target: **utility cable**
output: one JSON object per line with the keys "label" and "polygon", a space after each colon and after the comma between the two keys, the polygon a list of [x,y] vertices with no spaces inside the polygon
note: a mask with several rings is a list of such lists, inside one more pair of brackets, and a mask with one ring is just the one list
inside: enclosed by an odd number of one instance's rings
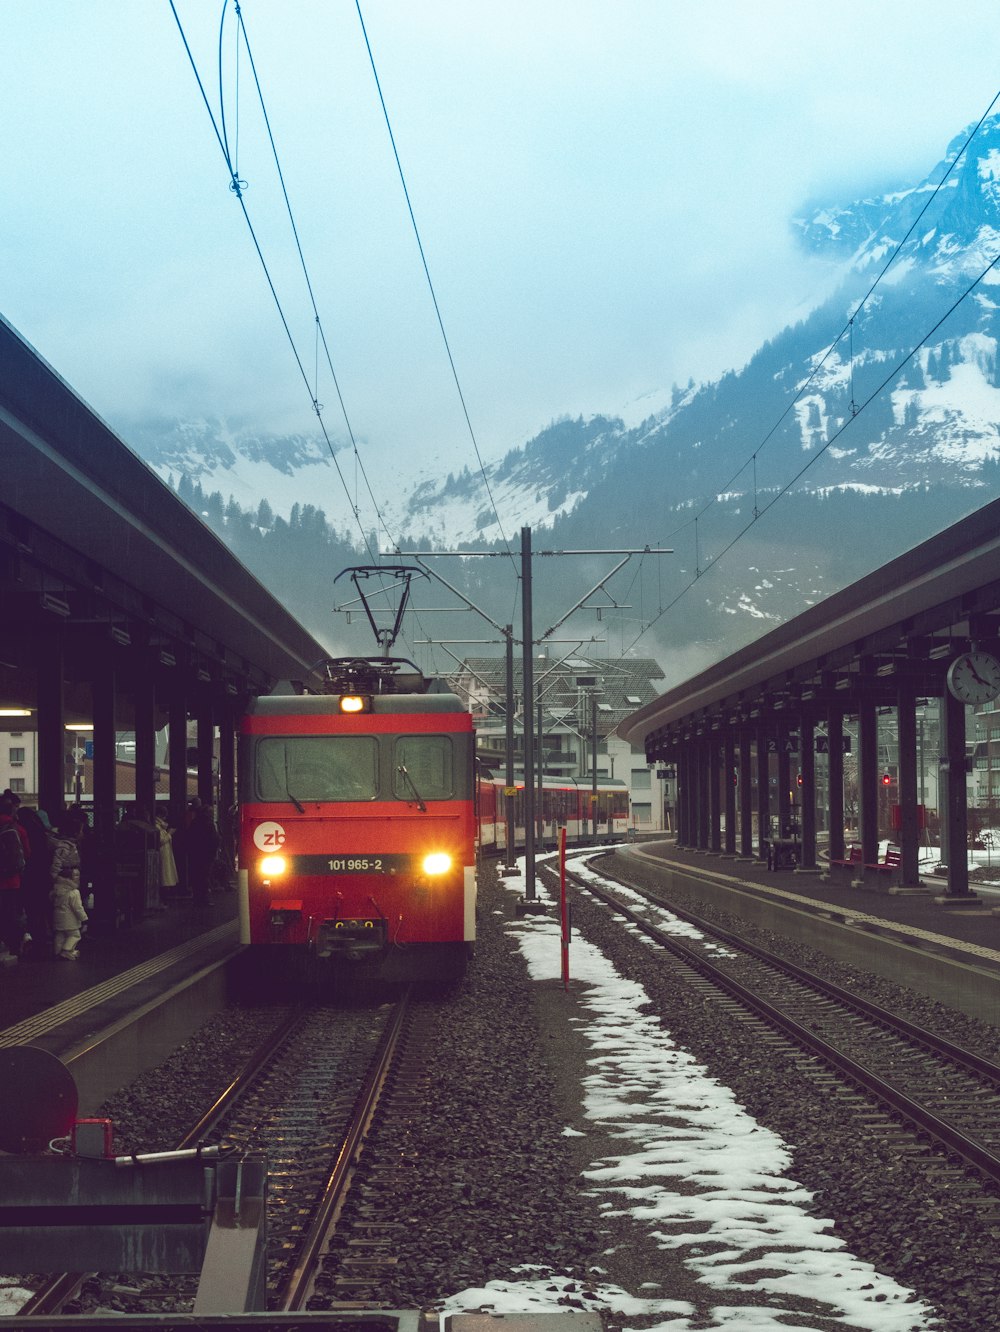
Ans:
{"label": "utility cable", "polygon": [[[379,525],[387,539],[390,549],[398,547],[398,541],[389,530],[382,510],[375,497],[364,466],[336,372],[320,314],[312,281],[300,238],[259,76],[239,2],[235,0],[235,11],[246,51],[275,167],[313,314],[315,334],[315,375],[312,399],[315,408],[318,398],[318,372],[319,348],[321,344],[353,452],[355,471],[355,482],[353,496],[342,479],[356,523],[362,525],[357,498],[357,477],[361,475]],[[425,632],[415,607],[413,613],[421,632]],[[370,545],[365,541],[369,556],[376,562]],[[222,89],[220,72],[220,106],[222,102]],[[221,67],[221,39],[220,35],[220,71]],[[383,584],[382,593],[388,594]]]}
{"label": "utility cable", "polygon": [[681,600],[708,570],[713,568],[780,499],[784,497],[801,478],[843,434],[900,373],[919,351],[986,277],[1000,262],[1000,251],[936,322],[896,364],[880,383],[834,433],[760,510],[732,538],[677,594],[640,632],[625,651],[630,651],[651,627]]}
{"label": "utility cable", "polygon": [[842,328],[751,455],[729,479],[716,489],[714,496],[706,502],[699,512],[665,535],[662,541],[670,541],[718,503],[720,495],[727,493],[752,462],[755,469],[758,456],[812,384],[830,357],[846,336],[851,337],[851,409],[855,408],[853,397],[853,330],[854,322],[862,311],[964,155],[970,144],[1000,99],[999,89],[986,110],[969,133],[902,238],[894,247],[886,261]]}
{"label": "utility cable", "polygon": [[464,417],[496,523],[509,556],[516,569],[516,562],[496,506],[450,346],[416,219],[395,139],[359,0],[355,0],[359,20],[391,146],[430,295]]}
{"label": "utility cable", "polygon": [[[303,250],[262,89],[240,5],[236,3],[235,10],[246,50],[280,186],[314,317],[318,341],[322,347],[352,447],[356,469],[360,472],[379,524],[392,547],[398,543],[388,529],[381,509],[376,500],[360,455],[355,434],[346,408],[319,311],[310,274]],[[355,501],[352,506],[356,519],[358,511],[355,491]],[[313,402],[317,398],[314,391]]]}
{"label": "utility cable", "polygon": [[[374,565],[377,560],[361,521],[357,503],[356,489],[353,498],[338,460],[322,414],[323,408],[318,399],[318,384],[310,385],[307,372],[293,336],[247,209],[244,197],[246,182],[240,179],[234,154],[230,149],[225,119],[225,103],[222,67],[222,47],[225,12],[227,0],[223,0],[219,37],[219,91],[221,131],[206,93],[199,71],[173,0],[170,0],[170,6],[200,93],[229,172],[231,190],[237,197],[287,338],[341,484],[359,529],[365,549]],[[335,370],[301,243],[263,93],[239,2],[235,0],[234,6],[239,26],[237,37],[237,52],[241,34],[246,49],[284,201],[304,278],[312,307],[318,347],[321,343],[353,449],[356,475],[360,471],[379,523],[391,546],[398,550],[400,543],[389,530],[383,512],[376,499],[363,464]],[[429,637],[420,622],[418,610],[414,607],[413,613],[421,630]],[[444,335],[443,322],[438,310],[439,325]],[[437,311],[437,302],[431,286],[431,293]],[[431,655],[436,669],[436,654],[432,651]],[[427,265],[424,260],[425,273],[430,281]],[[445,337],[445,344],[451,361],[450,349]],[[423,252],[418,233],[417,238],[423,259]],[[471,424],[466,411],[466,417],[471,432]],[[411,219],[416,227],[411,207]],[[457,376],[452,360],[453,375]]]}
{"label": "utility cable", "polygon": [[[225,135],[220,131],[173,0],[168,0],[186,52],[230,176],[230,188],[236,196],[294,358],[345,494],[350,502],[350,493],[322,415],[322,404],[318,402],[309,382],[308,375],[292,333],[244,199],[245,182],[241,182],[236,172]],[[355,514],[362,541],[373,563],[377,561],[360,518]],[[223,12],[228,1],[224,0]]]}

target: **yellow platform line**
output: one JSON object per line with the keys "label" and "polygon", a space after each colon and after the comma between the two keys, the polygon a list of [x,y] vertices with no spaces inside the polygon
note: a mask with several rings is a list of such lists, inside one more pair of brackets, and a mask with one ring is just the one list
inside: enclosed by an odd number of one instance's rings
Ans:
{"label": "yellow platform line", "polygon": [[183,943],[103,982],[78,993],[70,998],[0,1032],[0,1048],[24,1044],[55,1029],[65,1022],[80,1015],[105,1000],[116,997],[131,987],[160,973],[197,952],[236,937],[238,926],[237,921],[229,921],[205,933]]}

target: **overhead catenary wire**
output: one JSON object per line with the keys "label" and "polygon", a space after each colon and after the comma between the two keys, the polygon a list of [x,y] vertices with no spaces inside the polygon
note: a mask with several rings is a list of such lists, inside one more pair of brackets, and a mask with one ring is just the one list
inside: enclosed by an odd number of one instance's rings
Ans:
{"label": "overhead catenary wire", "polygon": [[[238,164],[238,107],[236,118],[236,142],[231,152],[226,125],[222,49],[225,14],[228,0],[223,0],[219,36],[219,87],[220,113],[217,121],[174,1],[168,2],[228,172],[231,191],[236,195],[287,339],[341,485],[349,503],[364,546],[373,564],[378,562],[363,525],[357,503],[357,476],[360,471],[378,522],[391,548],[398,550],[401,542],[390,532],[367,475],[337,377],[299,235],[242,12],[238,0],[233,1],[238,22],[237,43],[243,38],[289,221],[312,308],[317,345],[314,357],[314,380],[312,384],[293,335],[244,198],[247,183],[240,178]],[[355,490],[352,496],[328,432],[318,397],[318,348],[321,343],[353,450],[355,466]],[[406,200],[449,361],[492,508],[510,557],[510,550],[488,482],[443,323],[406,186],[362,18],[362,28]],[[412,610],[421,629],[416,607]]]}
{"label": "overhead catenary wire", "polygon": [[845,432],[897,376],[936,332],[1000,262],[1000,250],[986,266],[914,346],[900,359],[872,392],[856,408],[833,434],[771,498],[731,539],[677,594],[640,632],[625,651],[630,651],[649,629],[682,599],[705,573],[714,567],[801,478]]}
{"label": "overhead catenary wire", "polygon": [[853,337],[854,323],[865,307],[957,166],[959,162],[1000,99],[999,89],[952,159],[901,239],[893,247],[887,259],[839,332],[813,367],[811,371],[747,460],[724,482],[716,488],[714,494],[695,515],[668,532],[661,540],[670,541],[718,503],[720,494],[725,494],[752,463],[754,471],[755,507],[756,503],[756,464],[760,454],[813,383],[826,363],[846,336],[850,338],[851,408],[856,411],[853,380],[854,362]]}
{"label": "overhead catenary wire", "polygon": [[[359,452],[356,438],[343,397],[316,300],[313,284],[306,261],[293,211],[254,59],[240,6],[236,2],[235,11],[247,53],[281,190],[314,317],[317,340],[317,362],[318,358],[318,345],[322,347],[352,447],[356,469],[360,472],[379,524],[391,544],[397,544],[386,524],[382,511],[373,492]],[[357,492],[355,488],[353,511],[358,520]],[[317,386],[312,394],[315,405],[318,395],[318,370],[317,366]]]}
{"label": "overhead catenary wire", "polygon": [[355,0],[356,8],[391,146],[432,303],[463,414],[496,524],[509,557],[516,570],[517,564],[497,509],[450,345],[430,271],[388,112],[359,0]]}
{"label": "overhead catenary wire", "polygon": [[[174,2],[170,0],[170,6],[200,93],[230,176],[230,190],[236,195],[276,308],[340,482],[349,503],[364,546],[374,565],[378,554],[373,550],[362,522],[357,500],[357,475],[360,470],[379,524],[392,548],[400,544],[388,528],[382,510],[374,496],[364,468],[333,364],[294,216],[252,51],[238,0],[233,4],[238,21],[236,36],[237,54],[241,36],[246,49],[283,197],[312,309],[316,341],[314,357],[314,383],[310,385],[308,374],[292,333],[244,199],[246,182],[240,178],[237,158],[238,142],[231,151],[225,117],[225,92],[222,56],[227,0],[223,0],[219,34],[219,118],[217,122]],[[353,449],[355,464],[355,489],[352,497],[323,418],[323,406],[318,399],[318,348],[321,343]],[[237,105],[236,114],[237,136],[239,119]]]}
{"label": "overhead catenary wire", "polygon": [[[870,299],[1000,99],[998,90],[951,160],[903,236],[893,248],[885,262],[841,330],[746,462],[723,484],[698,512],[669,532],[661,540],[670,540],[693,525],[694,532],[696,575],[665,607],[661,602],[659,611],[623,651],[631,651],[647,630],[682,599],[698,579],[736,545],[765,513],[771,509],[836,441],[853,421],[885,388],[1000,260],[1000,253],[994,258],[935,324],[903,358],[859,407],[854,398],[854,322]],[[850,336],[850,407],[846,421],[768,502],[761,507],[757,485],[757,461],[760,453],[807,390],[845,335]],[[752,467],[754,500],[751,518],[702,570],[698,554],[698,522],[735,483],[748,467]]]}
{"label": "overhead catenary wire", "polygon": [[[245,201],[245,183],[238,177],[225,135],[219,128],[173,0],[168,0],[200,92],[225,161],[230,178],[230,187],[237,199],[288,342],[338,476],[345,494],[350,502],[350,493],[322,415],[322,405],[318,402],[309,382],[309,377],[291,329]],[[374,563],[376,558],[362,524],[357,520],[364,545]]]}

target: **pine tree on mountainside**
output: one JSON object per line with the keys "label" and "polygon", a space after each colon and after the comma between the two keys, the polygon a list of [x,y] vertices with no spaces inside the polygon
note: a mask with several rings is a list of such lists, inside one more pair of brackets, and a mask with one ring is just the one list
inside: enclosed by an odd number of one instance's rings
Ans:
{"label": "pine tree on mountainside", "polygon": [[[559,548],[675,544],[679,554],[661,561],[672,596],[719,551],[736,544],[662,621],[676,639],[724,644],[759,632],[766,616],[786,617],[1000,494],[1000,330],[1000,306],[992,274],[961,299],[988,262],[1000,231],[1000,192],[992,163],[1000,148],[1000,117],[987,122],[936,198],[931,194],[944,166],[890,193],[815,210],[796,223],[805,249],[839,267],[841,285],[804,318],[770,336],[740,369],[728,371],[712,384],[673,386],[664,412],[630,428],[614,416],[561,416],[487,469],[492,484],[507,498],[500,501],[508,538],[525,519],[517,504],[532,505],[536,525],[552,524],[544,543]],[[245,520],[221,494],[197,493],[177,462],[178,493],[222,530],[250,567],[291,606],[310,605],[311,624],[329,625],[329,581],[341,567],[368,559],[308,501],[315,494],[299,440],[278,457],[257,441],[253,456],[283,475],[303,475],[298,502],[280,519],[264,499]],[[400,524],[402,550],[423,548],[434,530],[473,548],[498,549],[493,515],[477,469],[453,462],[444,479],[423,477]],[[929,200],[931,204],[878,289],[861,304],[884,262]],[[495,561],[468,561],[468,584],[489,601]],[[536,618],[547,623],[565,606],[542,579]],[[205,487],[215,493],[226,473],[220,464]],[[510,617],[510,604],[493,608],[501,624]],[[700,554],[692,539],[696,514]],[[456,530],[455,513],[469,526]],[[947,147],[952,156],[965,136]]]}

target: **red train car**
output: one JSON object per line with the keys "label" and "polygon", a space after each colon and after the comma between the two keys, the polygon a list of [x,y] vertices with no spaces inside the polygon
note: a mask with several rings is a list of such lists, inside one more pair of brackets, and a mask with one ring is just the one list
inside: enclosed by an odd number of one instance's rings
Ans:
{"label": "red train car", "polygon": [[239,748],[241,939],[257,951],[282,950],[275,958],[300,957],[312,964],[395,980],[435,979],[462,971],[475,939],[476,883],[473,728],[471,716],[454,693],[431,692],[420,671],[399,659],[328,662],[329,694],[274,694],[254,699],[242,721]]}
{"label": "red train car", "polygon": [[[536,817],[541,844],[555,845],[561,828],[565,827],[569,843],[593,840],[603,842],[625,841],[629,826],[629,797],[625,783],[600,778],[595,791],[590,778],[546,778],[542,782],[541,809],[536,798]],[[480,775],[478,786],[478,810],[480,843],[483,848],[507,849],[505,783],[503,779],[490,775]],[[515,847],[524,845],[524,780],[517,780],[514,802]]]}

